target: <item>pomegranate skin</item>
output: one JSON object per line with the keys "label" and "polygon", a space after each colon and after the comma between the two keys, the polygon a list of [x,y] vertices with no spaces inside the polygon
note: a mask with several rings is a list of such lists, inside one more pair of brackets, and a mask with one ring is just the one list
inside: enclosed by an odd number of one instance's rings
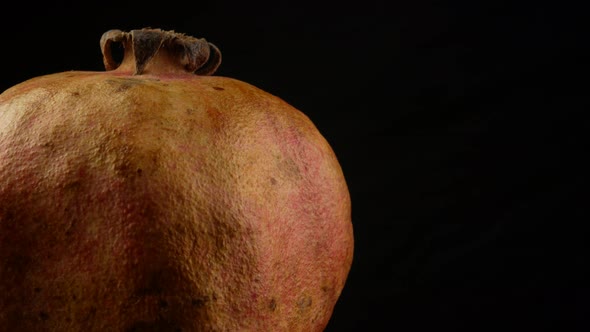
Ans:
{"label": "pomegranate skin", "polygon": [[9,89],[0,95],[0,295],[0,331],[322,331],[326,326],[351,268],[353,249],[350,197],[340,165],[328,143],[305,115],[274,95],[232,78],[177,73],[133,75],[126,68],[105,72],[66,72],[34,78]]}

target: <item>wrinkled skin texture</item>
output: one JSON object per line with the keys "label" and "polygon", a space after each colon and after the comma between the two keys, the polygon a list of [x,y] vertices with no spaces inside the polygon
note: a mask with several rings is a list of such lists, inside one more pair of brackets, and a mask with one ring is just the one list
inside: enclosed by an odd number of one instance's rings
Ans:
{"label": "wrinkled skin texture", "polygon": [[351,264],[353,247],[349,194],[341,169],[329,145],[306,116],[279,99],[245,83],[225,77],[129,75],[119,72],[68,72],[31,79],[0,94],[0,331],[323,331],[342,289]]}

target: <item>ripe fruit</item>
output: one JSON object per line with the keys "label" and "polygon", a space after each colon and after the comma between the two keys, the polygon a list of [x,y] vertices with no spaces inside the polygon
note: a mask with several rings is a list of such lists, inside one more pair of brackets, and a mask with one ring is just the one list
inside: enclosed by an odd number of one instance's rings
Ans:
{"label": "ripe fruit", "polygon": [[[210,75],[221,62],[218,49],[204,40],[150,28],[128,32],[110,31],[101,40],[107,72],[72,71],[35,78],[8,89],[0,97],[0,295],[0,331],[321,331],[326,326],[351,266],[353,246],[349,193],[341,170],[331,148],[306,116],[276,97],[238,80]],[[123,44],[126,56],[120,66],[110,55],[113,43]]]}

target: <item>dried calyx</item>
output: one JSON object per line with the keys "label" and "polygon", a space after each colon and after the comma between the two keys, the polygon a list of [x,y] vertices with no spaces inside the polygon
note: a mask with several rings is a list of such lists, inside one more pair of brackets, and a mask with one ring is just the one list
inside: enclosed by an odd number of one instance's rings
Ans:
{"label": "dried calyx", "polygon": [[[103,55],[103,60],[106,70],[120,70],[131,71],[136,75],[156,73],[174,73],[178,72],[191,73],[199,75],[212,75],[221,64],[221,54],[218,48],[203,38],[199,39],[179,33],[157,29],[144,28],[139,30],[133,30],[126,32],[119,30],[111,30],[104,33],[100,41],[101,50]],[[121,64],[113,58],[113,46],[117,42],[124,48],[124,55]]]}

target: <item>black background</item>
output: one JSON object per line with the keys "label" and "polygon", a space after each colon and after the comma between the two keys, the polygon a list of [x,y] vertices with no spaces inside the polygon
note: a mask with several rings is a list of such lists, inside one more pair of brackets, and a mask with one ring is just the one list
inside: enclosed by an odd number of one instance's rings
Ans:
{"label": "black background", "polygon": [[585,225],[588,221],[588,175],[585,160],[588,123],[582,118],[587,109],[588,41],[584,10],[564,2],[466,1],[450,3],[435,1],[364,1],[360,2],[278,1],[140,2],[53,1],[42,4],[21,1],[4,8],[0,90],[39,75],[70,70],[103,70],[98,41],[103,32],[113,28],[126,30],[151,26],[205,38],[220,47],[225,60],[216,74],[244,80],[280,97],[307,114],[330,142],[340,161],[351,191],[356,245],[353,267],[327,331],[423,331],[430,327],[452,331],[586,331],[590,315]]}

